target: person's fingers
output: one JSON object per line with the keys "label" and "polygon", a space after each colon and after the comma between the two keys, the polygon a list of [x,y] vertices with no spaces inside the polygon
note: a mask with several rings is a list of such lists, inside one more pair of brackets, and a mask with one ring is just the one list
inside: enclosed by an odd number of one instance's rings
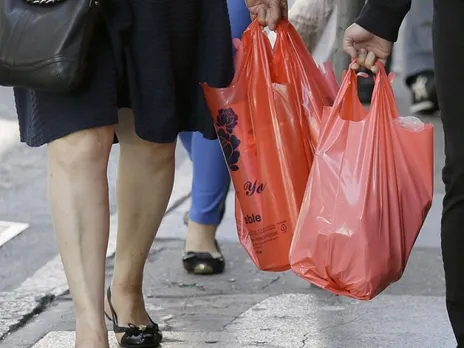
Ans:
{"label": "person's fingers", "polygon": [[352,59],[356,59],[358,56],[358,52],[354,46],[352,45],[345,44],[344,46],[344,50]]}
{"label": "person's fingers", "polygon": [[354,70],[358,70],[360,69],[360,65],[356,62],[355,62],[351,64],[351,69]]}
{"label": "person's fingers", "polygon": [[[377,64],[376,64],[372,66],[373,67],[369,69],[375,74],[379,72],[379,68]],[[386,59],[377,59],[377,61],[381,63],[381,64],[385,66],[386,62]]]}
{"label": "person's fingers", "polygon": [[365,64],[367,53],[366,49],[362,48],[358,51],[357,61],[359,65],[364,66],[365,66]]}
{"label": "person's fingers", "polygon": [[270,0],[268,14],[267,12],[268,19],[267,23],[270,30],[275,30],[278,22],[280,20],[281,16],[281,9],[282,11],[281,4],[281,0]]}
{"label": "person's fingers", "polygon": [[262,26],[266,26],[266,18],[267,12],[265,8],[264,7],[260,7],[258,10],[258,12],[257,17],[259,22]]}
{"label": "person's fingers", "polygon": [[352,59],[356,59],[358,55],[358,51],[354,46],[354,45],[353,41],[349,35],[345,35],[344,39],[343,40],[343,49]]}
{"label": "person's fingers", "polygon": [[370,51],[369,51],[366,57],[364,62],[364,66],[368,69],[372,69],[375,65],[376,60],[377,58],[374,52]]}
{"label": "person's fingers", "polygon": [[387,59],[380,59],[379,57],[378,62],[379,62],[383,65],[385,66],[387,62]]}

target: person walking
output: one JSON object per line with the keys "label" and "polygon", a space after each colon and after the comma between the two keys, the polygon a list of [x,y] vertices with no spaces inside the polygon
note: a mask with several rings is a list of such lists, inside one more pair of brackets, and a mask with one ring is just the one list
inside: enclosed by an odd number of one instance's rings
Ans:
{"label": "person walking", "polygon": [[[184,268],[189,272],[194,274],[209,275],[223,272],[225,267],[225,261],[215,237],[217,229],[225,214],[225,203],[230,185],[230,177],[219,140],[206,139],[200,132],[182,132],[179,136],[193,164],[192,201],[190,210],[187,214],[186,223],[188,227],[185,244],[185,251],[182,259]],[[251,22],[250,14],[244,1],[228,0],[227,2],[232,34],[232,38],[240,38],[243,32]]]}
{"label": "person walking", "polygon": [[405,23],[404,58],[405,82],[411,92],[412,97],[410,111],[414,114],[433,114],[439,109],[436,90],[434,71],[432,32],[433,8],[433,0],[412,0],[411,9],[406,18]]}
{"label": "person walking", "polygon": [[[205,82],[216,87],[227,86],[233,77],[233,68],[230,27],[226,0],[111,0],[105,2],[106,11],[97,28],[90,50],[84,83],[72,92],[63,95],[15,87],[15,96],[22,141],[35,148],[47,144],[49,159],[49,196],[54,227],[76,314],[76,348],[109,348],[104,312],[111,319],[116,337],[122,347],[158,347],[162,338],[160,330],[146,312],[142,289],[144,264],[167,206],[173,185],[175,141],[180,131],[199,131],[208,139],[216,136],[200,83]],[[108,158],[115,136],[121,146],[117,182],[118,228],[115,264],[111,286],[104,297],[105,263],[109,229],[109,206],[107,172]],[[274,28],[287,7],[285,0],[245,0],[250,12],[264,25]],[[130,108],[133,112],[117,113],[120,108]]]}
{"label": "person walking", "polygon": [[[464,233],[460,230],[464,229],[464,144],[462,140],[464,132],[464,119],[462,115],[464,108],[464,69],[459,69],[459,63],[464,62],[464,47],[461,40],[464,33],[464,0],[435,0],[434,5],[433,34],[433,47],[435,79],[445,138],[445,164],[442,175],[445,186],[441,233],[446,289],[446,304],[451,325],[459,348],[464,348],[464,279],[461,267],[464,265],[464,254],[462,250],[464,243]],[[375,62],[385,63],[391,53],[392,45],[397,39],[400,26],[411,5],[411,0],[369,0],[358,19],[346,30],[343,43],[345,51],[358,62],[353,68],[363,66],[376,72],[378,68]]]}

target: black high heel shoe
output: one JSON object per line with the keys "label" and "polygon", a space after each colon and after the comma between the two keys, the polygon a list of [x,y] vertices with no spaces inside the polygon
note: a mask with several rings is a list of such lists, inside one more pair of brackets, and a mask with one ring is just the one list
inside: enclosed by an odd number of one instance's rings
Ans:
{"label": "black high heel shoe", "polygon": [[111,317],[105,312],[106,318],[112,322],[114,334],[124,333],[120,341],[118,340],[119,345],[124,348],[159,348],[163,337],[157,324],[149,317],[151,324],[147,325],[135,325],[130,323],[127,327],[122,327],[118,325],[118,318],[111,301],[111,288],[109,287],[107,291],[107,298],[111,313]]}

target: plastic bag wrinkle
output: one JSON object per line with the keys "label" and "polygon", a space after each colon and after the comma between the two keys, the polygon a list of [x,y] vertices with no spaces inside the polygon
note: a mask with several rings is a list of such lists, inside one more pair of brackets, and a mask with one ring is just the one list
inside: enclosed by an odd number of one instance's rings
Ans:
{"label": "plastic bag wrinkle", "polygon": [[433,126],[425,125],[422,131],[413,132],[400,125],[389,79],[383,70],[377,75],[372,104],[369,112],[359,106],[359,100],[354,91],[356,76],[351,70],[345,77],[333,108],[326,108],[320,136],[290,252],[290,258],[293,271],[301,277],[334,293],[362,300],[372,299],[392,283],[401,278],[411,251],[431,204],[433,192]]}

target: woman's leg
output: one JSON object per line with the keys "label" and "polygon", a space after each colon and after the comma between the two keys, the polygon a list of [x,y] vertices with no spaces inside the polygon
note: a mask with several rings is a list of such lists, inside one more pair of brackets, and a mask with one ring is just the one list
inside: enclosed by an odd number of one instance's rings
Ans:
{"label": "woman's leg", "polygon": [[221,208],[229,186],[230,176],[224,158],[220,144],[218,140],[209,140],[204,138],[201,133],[196,132],[192,134],[191,147],[191,157],[193,165],[192,203],[189,218],[190,218],[185,247],[186,251],[218,253],[215,243],[215,233],[221,219]]}
{"label": "woman's leg", "polygon": [[[135,134],[134,119],[131,111],[125,110],[120,113],[119,124],[115,127],[120,144],[120,154],[117,184],[118,218],[118,233],[114,272],[111,286],[112,294],[112,303],[117,314],[119,326],[126,326],[130,323],[137,325],[145,325],[150,323],[145,309],[142,290],[143,274],[144,267],[149,251],[166,210],[173,186],[175,164],[174,159],[175,143],[165,144],[156,144],[141,139]],[[109,313],[109,307],[105,310]]]}
{"label": "woman's leg", "polygon": [[445,166],[443,170],[443,180],[445,184],[445,196],[443,204],[442,231],[442,246],[446,286],[446,302],[451,323],[460,348],[464,348],[464,279],[463,275],[464,259],[464,145],[463,137],[464,131],[464,101],[462,97],[464,93],[464,71],[460,66],[464,61],[464,42],[459,39],[464,32],[464,2],[460,0],[453,0],[443,1],[435,0],[434,26],[433,31],[436,81],[445,137]]}
{"label": "woman's leg", "polygon": [[50,143],[48,147],[49,155],[49,195],[53,220],[62,259],[75,308],[76,318],[76,348],[99,348],[108,347],[106,329],[103,318],[103,301],[105,262],[109,228],[109,212],[107,170],[108,159],[114,136],[114,127],[102,127],[77,132]]}

